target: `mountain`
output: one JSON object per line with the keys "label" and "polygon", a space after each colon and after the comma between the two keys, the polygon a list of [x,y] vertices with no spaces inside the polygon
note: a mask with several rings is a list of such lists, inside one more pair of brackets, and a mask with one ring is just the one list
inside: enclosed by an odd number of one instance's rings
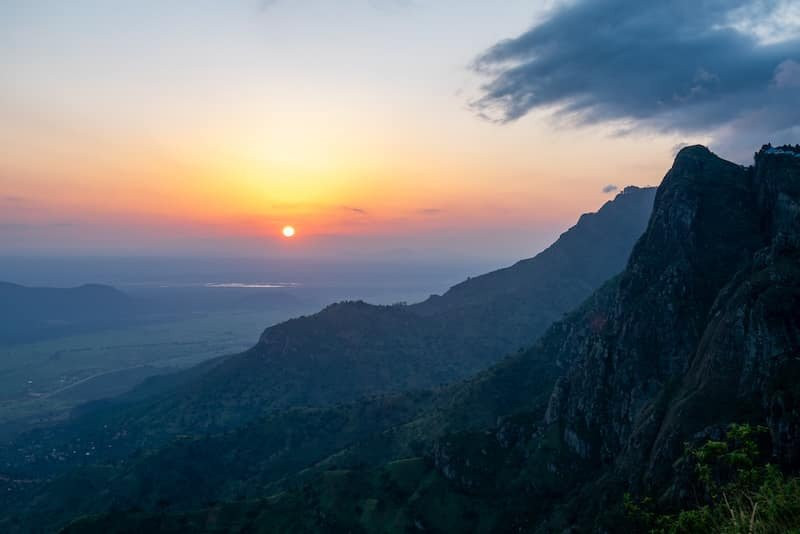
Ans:
{"label": "mountain", "polygon": [[[604,282],[623,269],[634,243],[642,234],[652,209],[655,189],[629,186],[597,212],[582,215],[575,226],[560,236],[555,243],[533,258],[522,260],[509,267],[471,278],[453,287],[442,296],[431,296],[428,300],[410,307],[415,313],[448,323],[448,334],[468,338],[470,345],[484,346],[485,350],[502,353],[528,346],[551,324],[579,304]],[[496,345],[486,344],[491,339]]]}
{"label": "mountain", "polygon": [[159,426],[174,425],[174,417],[181,417],[183,429],[217,431],[243,423],[267,410],[303,405],[319,406],[337,402],[351,402],[363,396],[434,387],[468,377],[511,353],[534,342],[546,327],[591,294],[594,289],[622,269],[635,240],[642,234],[652,206],[655,189],[629,187],[595,213],[586,215],[542,253],[507,268],[465,281],[440,296],[433,296],[420,304],[381,306],[354,301],[336,303],[315,314],[290,320],[265,330],[256,346],[243,354],[220,361],[212,371],[166,400],[158,400]]}
{"label": "mountain", "polygon": [[[208,362],[187,372],[152,380],[122,398],[83,407],[67,424],[40,429],[23,436],[0,453],[0,464],[9,482],[5,509],[33,510],[20,502],[54,503],[53,521],[84,510],[96,510],[105,503],[126,502],[142,489],[107,493],[103,499],[86,490],[86,501],[65,509],[56,498],[34,498],[55,491],[61,498],[75,467],[83,485],[126,487],[119,480],[153,480],[154,473],[191,466],[174,458],[217,458],[218,475],[230,469],[232,457],[251,458],[256,463],[248,477],[268,483],[322,459],[352,443],[415,418],[425,406],[448,402],[446,393],[403,395],[399,392],[434,388],[468,377],[535,340],[547,325],[586,298],[596,287],[622,269],[637,237],[644,231],[656,189],[629,187],[595,213],[585,215],[545,251],[510,267],[461,283],[444,294],[415,305],[375,306],[358,301],[333,304],[315,315],[294,319],[267,329],[256,346],[245,353]],[[397,413],[364,420],[358,413],[385,413],[373,407],[375,402],[405,407]],[[298,430],[318,445],[300,454],[294,445]],[[319,423],[327,417],[349,422],[342,432]],[[225,449],[236,450],[233,457],[213,453]],[[19,480],[36,480],[34,484],[20,484]],[[264,445],[248,448],[244,443]],[[267,463],[259,454],[269,454]]]}
{"label": "mountain", "polygon": [[464,282],[444,294],[417,305],[376,306],[360,302],[343,302],[329,306],[319,313],[291,320],[266,329],[256,346],[242,354],[204,364],[202,373],[190,369],[191,381],[176,377],[161,379],[183,383],[165,396],[139,403],[125,411],[126,426],[134,426],[139,418],[145,433],[214,431],[234,427],[269,410],[301,405],[318,405],[354,400],[365,395],[432,387],[464,378],[484,368],[511,352],[534,341],[547,325],[584,299],[603,281],[621,270],[637,236],[641,235],[652,207],[653,189],[628,188],[595,214],[585,215],[546,250],[535,257],[508,268]]}
{"label": "mountain", "polygon": [[[356,531],[381,532],[636,531],[626,520],[623,495],[630,492],[635,500],[649,498],[666,510],[707,503],[714,498],[691,484],[692,477],[718,477],[723,473],[698,470],[704,457],[692,452],[707,442],[721,459],[729,449],[741,472],[756,457],[757,445],[747,454],[728,448],[742,435],[732,423],[765,428],[762,445],[767,460],[792,475],[800,464],[800,147],[766,147],[756,154],[754,166],[744,167],[722,160],[701,145],[682,149],[657,192],[652,216],[624,271],[563,320],[553,325],[531,349],[509,358],[468,381],[443,389],[407,421],[350,445],[296,475],[286,490],[265,498],[237,500],[161,510],[119,510],[72,523],[67,532],[119,532],[146,526],[150,531],[219,530],[270,532]],[[760,520],[754,507],[748,522]],[[392,458],[384,464],[379,449]]]}
{"label": "mountain", "polygon": [[531,344],[550,324],[591,294],[594,289],[622,269],[635,240],[641,235],[652,208],[654,188],[629,187],[595,213],[585,215],[550,247],[536,256],[500,270],[465,281],[443,294],[414,305],[377,306],[358,301],[336,303],[313,315],[291,320],[267,329],[250,352],[223,362],[182,400],[192,410],[206,404],[211,410],[200,415],[203,421],[216,421],[219,398],[235,407],[233,411],[247,419],[250,410],[347,402],[369,395],[433,387],[467,377],[491,365],[506,354]]}
{"label": "mountain", "polygon": [[89,284],[71,288],[27,287],[6,282],[0,282],[0,343],[24,342],[45,337],[51,337],[118,325],[132,318],[136,311],[134,301],[124,293],[112,287],[98,284]]}

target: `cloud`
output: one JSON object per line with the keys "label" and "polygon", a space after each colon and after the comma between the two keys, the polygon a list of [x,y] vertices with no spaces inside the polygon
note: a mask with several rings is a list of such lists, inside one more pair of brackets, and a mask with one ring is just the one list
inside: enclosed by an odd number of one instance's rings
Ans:
{"label": "cloud", "polygon": [[686,142],[681,142],[676,144],[672,146],[671,153],[674,158],[684,147],[690,146],[690,144]]}
{"label": "cloud", "polygon": [[422,208],[417,210],[417,213],[424,215],[435,215],[443,212],[443,210],[438,208]]}
{"label": "cloud", "polygon": [[[800,101],[796,84],[800,81],[800,4],[794,0],[676,0],[657,2],[634,0],[579,0],[555,9],[548,18],[516,37],[497,43],[474,60],[473,68],[489,78],[472,106],[480,115],[502,123],[513,121],[537,109],[551,112],[555,118],[578,125],[610,122],[622,124],[623,134],[642,129],[662,132],[711,135],[715,140],[736,141],[729,137],[793,133],[800,124]],[[751,141],[757,146],[768,140],[760,137]]]}
{"label": "cloud", "polygon": [[608,193],[612,193],[618,191],[619,187],[613,184],[608,184],[602,188],[602,192],[608,194]]}
{"label": "cloud", "polygon": [[365,215],[368,213],[365,209],[357,207],[345,206],[341,206],[341,209],[355,213],[361,215]]}

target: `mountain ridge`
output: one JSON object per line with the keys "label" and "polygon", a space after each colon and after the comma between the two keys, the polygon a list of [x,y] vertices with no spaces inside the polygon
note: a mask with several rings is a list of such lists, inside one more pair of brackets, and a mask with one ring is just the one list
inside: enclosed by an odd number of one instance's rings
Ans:
{"label": "mountain ridge", "polygon": [[[689,500],[683,447],[723,434],[730,423],[749,423],[767,428],[772,460],[790,473],[797,471],[800,446],[800,261],[800,161],[794,154],[763,147],[750,168],[726,162],[699,145],[681,150],[658,191],[650,223],[634,248],[626,269],[565,319],[554,324],[532,348],[447,391],[451,405],[433,417],[430,447],[420,451],[422,462],[400,469],[395,462],[365,469],[356,465],[360,449],[348,461],[334,460],[293,490],[238,506],[241,527],[271,531],[270,525],[289,525],[296,531],[340,529],[378,531],[406,529],[500,531],[628,530],[621,510],[623,492],[655,496],[665,506],[674,506]],[[213,507],[189,513],[175,512],[154,523],[167,528],[174,521],[211,521]],[[72,532],[88,532],[112,518],[138,524],[136,514],[76,523]],[[446,429],[456,418],[473,418],[475,402],[487,409],[474,429],[458,424]],[[380,521],[363,507],[370,502],[381,503]],[[397,431],[385,432],[387,448],[398,439]],[[556,366],[539,367],[537,363],[549,361]],[[540,391],[552,380],[548,395]]]}
{"label": "mountain ridge", "polygon": [[[317,314],[292,319],[266,329],[255,346],[240,357],[228,357],[213,367],[213,373],[198,386],[187,392],[189,404],[196,403],[192,396],[204,389],[213,390],[213,403],[229,398],[243,414],[252,409],[262,410],[268,404],[237,400],[247,395],[258,397],[263,391],[272,389],[279,393],[267,401],[277,408],[334,401],[352,401],[363,395],[436,386],[465,377],[484,368],[504,355],[534,341],[547,325],[589,295],[594,288],[621,269],[632,244],[643,229],[650,210],[654,190],[634,188],[620,194],[597,213],[604,228],[612,221],[617,223],[608,230],[618,230],[602,243],[581,235],[565,261],[569,263],[586,263],[585,258],[598,258],[596,264],[576,269],[574,273],[558,273],[549,277],[529,275],[528,269],[498,271],[514,274],[514,289],[490,296],[478,305],[466,305],[445,294],[437,302],[456,301],[443,311],[432,313],[426,302],[416,305],[379,306],[360,302],[346,302],[330,305]],[[524,265],[538,265],[562,245],[565,239],[578,233],[593,235],[584,229],[591,223],[577,223],[551,246]],[[310,370],[322,381],[315,385],[306,380]],[[213,421],[214,413],[208,412],[201,417]],[[459,286],[471,287],[477,277]],[[551,295],[567,292],[567,296],[555,298]],[[615,222],[621,212],[628,216]],[[597,253],[606,246],[611,252]],[[548,270],[540,265],[536,271]]]}
{"label": "mountain ridge", "polygon": [[0,342],[13,343],[24,342],[42,337],[55,337],[67,332],[81,331],[115,326],[125,320],[129,320],[136,315],[136,302],[125,293],[111,286],[100,284],[88,284],[67,288],[43,287],[31,287],[0,281],[0,300],[4,304],[0,308]]}
{"label": "mountain ridge", "polygon": [[[227,433],[249,427],[258,436],[260,421],[290,408],[300,406],[328,406],[343,402],[353,403],[358,414],[358,398],[438,386],[470,375],[536,338],[547,322],[560,316],[590,293],[593,288],[621,268],[633,243],[645,226],[655,189],[630,188],[602,207],[597,216],[585,216],[536,259],[526,260],[512,290],[498,293],[481,306],[446,295],[433,300],[454,303],[441,311],[429,308],[419,314],[415,305],[375,306],[360,302],[337,303],[312,316],[300,317],[267,329],[256,346],[242,354],[204,363],[198,370],[151,382],[118,400],[96,403],[80,410],[68,424],[39,430],[18,439],[3,455],[5,471],[14,473],[11,478],[42,478],[46,486],[49,478],[78,467],[79,472],[101,474],[92,465],[121,465],[144,454],[143,473],[150,473],[146,458],[174,439],[179,448],[205,436],[225,442]],[[560,269],[548,278],[530,276],[530,268],[551,254],[560,266],[581,261],[574,270]],[[530,325],[526,330],[517,327],[493,340],[475,333],[511,323]],[[545,310],[536,313],[537,301],[526,297],[558,293],[566,283],[570,294],[559,298],[550,297]],[[354,419],[352,440],[359,441],[380,428]],[[425,404],[404,397],[397,405],[408,406],[400,417],[410,421]],[[316,413],[312,410],[284,420],[298,428]],[[326,447],[315,452],[317,462],[336,452]],[[289,434],[276,440],[276,459],[281,457],[283,439],[292,440]],[[571,247],[561,255],[553,252],[566,242]],[[516,270],[503,270],[504,277]],[[597,230],[586,229],[597,222]]]}

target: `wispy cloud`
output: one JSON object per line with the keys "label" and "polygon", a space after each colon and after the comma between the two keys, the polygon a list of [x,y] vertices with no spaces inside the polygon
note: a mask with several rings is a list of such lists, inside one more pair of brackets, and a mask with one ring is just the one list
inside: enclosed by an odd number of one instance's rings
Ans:
{"label": "wispy cloud", "polygon": [[434,215],[442,213],[445,210],[443,210],[439,208],[421,208],[417,210],[417,213],[424,215]]}
{"label": "wispy cloud", "polygon": [[689,145],[689,143],[683,142],[675,144],[672,148],[671,151],[673,157],[677,155],[678,152]]}
{"label": "wispy cloud", "polygon": [[364,209],[359,207],[345,206],[341,206],[341,209],[347,211],[361,215],[365,215],[369,213]]}
{"label": "wispy cloud", "polygon": [[608,193],[612,193],[618,191],[618,186],[613,184],[608,184],[602,188],[602,192],[608,194]]}

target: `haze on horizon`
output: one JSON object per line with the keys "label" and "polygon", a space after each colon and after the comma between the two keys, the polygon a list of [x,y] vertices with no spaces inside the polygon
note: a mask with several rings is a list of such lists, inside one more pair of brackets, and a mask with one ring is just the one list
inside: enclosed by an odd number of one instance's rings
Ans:
{"label": "haze on horizon", "polygon": [[[519,258],[540,250],[584,212],[595,210],[620,187],[658,184],[679,146],[702,141],[721,155],[746,164],[761,142],[794,143],[800,141],[798,94],[800,90],[800,6],[790,1],[707,0],[661,4],[605,0],[597,2],[502,2],[401,0],[178,2],[35,2],[0,1],[0,117],[0,139],[5,149],[0,165],[0,249],[3,255],[186,255],[351,258],[417,254],[428,257]],[[298,230],[291,241],[280,236],[285,224]],[[593,19],[594,32],[575,31]]]}

